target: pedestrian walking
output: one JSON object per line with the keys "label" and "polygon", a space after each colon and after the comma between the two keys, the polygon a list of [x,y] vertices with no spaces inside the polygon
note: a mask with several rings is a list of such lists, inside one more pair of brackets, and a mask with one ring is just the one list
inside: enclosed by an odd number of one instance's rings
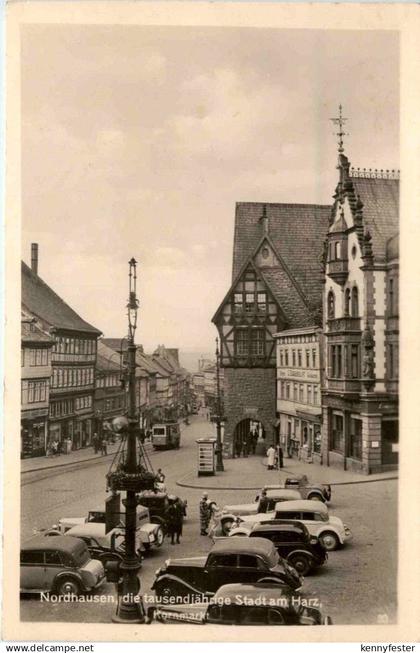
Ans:
{"label": "pedestrian walking", "polygon": [[101,444],[101,454],[103,455],[107,455],[107,442],[106,437],[102,437]]}
{"label": "pedestrian walking", "polygon": [[209,511],[210,515],[208,529],[209,527],[209,535],[211,535],[219,523],[219,520],[221,512],[216,502],[211,500],[208,504],[209,506]]}
{"label": "pedestrian walking", "polygon": [[99,449],[99,441],[98,434],[95,432],[92,439],[92,444],[94,449],[94,453],[97,454]]}
{"label": "pedestrian walking", "polygon": [[269,501],[268,497],[267,496],[267,492],[264,488],[261,493],[260,499],[259,501],[258,512],[261,513],[266,513],[268,509]]}
{"label": "pedestrian walking", "polygon": [[200,524],[200,535],[208,535],[208,527],[210,519],[210,512],[208,498],[208,493],[203,493],[199,506]]}
{"label": "pedestrian walking", "polygon": [[283,450],[281,446],[279,446],[278,456],[279,462],[279,467],[280,469],[284,467],[283,456]]}
{"label": "pedestrian walking", "polygon": [[[176,544],[175,543],[175,537],[177,534],[177,540],[179,544],[179,511],[176,505],[176,497],[172,495],[168,495],[168,505],[165,512],[164,519],[165,517],[166,530],[168,537],[170,536],[172,545]],[[182,530],[182,524],[181,526],[181,532]]]}
{"label": "pedestrian walking", "polygon": [[176,543],[179,544],[180,542],[180,538],[182,534],[184,517],[185,513],[185,507],[179,497],[174,497],[175,501],[176,515],[175,525],[175,529]]}
{"label": "pedestrian walking", "polygon": [[268,470],[273,470],[274,468],[276,452],[274,447],[271,444],[266,453],[267,457],[267,466]]}
{"label": "pedestrian walking", "polygon": [[164,483],[166,478],[164,473],[163,473],[161,468],[158,468],[156,476],[159,483]]}

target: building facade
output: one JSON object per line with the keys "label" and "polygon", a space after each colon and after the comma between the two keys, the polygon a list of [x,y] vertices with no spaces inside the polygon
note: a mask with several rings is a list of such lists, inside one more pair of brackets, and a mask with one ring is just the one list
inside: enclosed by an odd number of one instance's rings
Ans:
{"label": "building facade", "polygon": [[113,418],[126,413],[126,391],[123,380],[123,373],[118,353],[109,347],[100,339],[97,344],[97,354],[95,376],[95,386],[94,409],[96,422],[95,427],[96,432],[101,435],[104,425],[110,427]]}
{"label": "building facade", "polygon": [[252,423],[259,422],[266,444],[277,442],[278,435],[276,412],[276,357],[275,334],[285,329],[299,328],[313,325],[321,317],[322,277],[321,257],[322,253],[322,235],[327,229],[331,207],[314,205],[238,203],[236,207],[232,284],[213,318],[219,332],[221,347],[220,362],[224,372],[225,408],[225,455],[232,455],[238,442],[249,434]]}
{"label": "building facade", "polygon": [[322,442],[323,457],[327,464],[366,473],[371,473],[394,468],[398,462],[398,353],[399,325],[398,302],[399,259],[398,240],[399,218],[399,180],[397,174],[383,171],[352,170],[347,157],[340,150],[338,167],[340,176],[335,195],[324,252],[325,277],[323,322],[324,320],[326,369],[322,405],[323,419]]}
{"label": "building facade", "polygon": [[322,419],[321,402],[321,378],[322,362],[320,358],[320,340],[322,336],[321,328],[314,326],[304,328],[285,330],[276,334],[277,352],[277,405],[279,436],[279,443],[284,453],[290,457],[297,457],[304,461],[321,463],[321,423]]}
{"label": "building facade", "polygon": [[48,424],[49,418],[49,402],[51,371],[51,351],[53,344],[53,339],[38,327],[35,319],[27,316],[22,316],[21,323],[21,458],[46,455],[47,449]]}
{"label": "building facade", "polygon": [[37,250],[32,249],[32,268],[22,262],[22,309],[26,315],[35,318],[41,330],[51,336],[53,340],[51,367],[48,440],[47,445],[54,440],[63,446],[64,440],[70,440],[73,450],[90,445],[94,423],[94,406],[95,372],[97,349],[97,339],[101,332],[85,321],[46,284],[38,275],[38,263]]}

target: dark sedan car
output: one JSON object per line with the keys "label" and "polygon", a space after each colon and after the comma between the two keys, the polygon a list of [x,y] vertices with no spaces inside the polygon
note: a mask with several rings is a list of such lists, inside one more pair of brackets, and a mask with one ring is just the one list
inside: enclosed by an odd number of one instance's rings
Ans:
{"label": "dark sedan car", "polygon": [[237,537],[217,541],[207,556],[167,560],[163,566],[156,571],[156,577],[152,587],[159,599],[164,599],[174,596],[186,597],[190,600],[198,600],[204,596],[211,596],[224,584],[228,582],[252,583],[257,582],[276,582],[294,589],[299,589],[302,584],[302,578],[296,570],[279,556],[272,542],[267,539],[259,538]]}
{"label": "dark sedan car", "polygon": [[328,558],[328,554],[317,538],[310,535],[305,525],[298,522],[273,521],[269,523],[258,523],[253,526],[248,537],[255,538],[263,537],[271,540],[275,546],[280,556],[284,558],[303,576],[307,575],[310,571],[326,562]]}
{"label": "dark sedan car", "polygon": [[248,625],[252,626],[265,625],[279,626],[294,625],[327,625],[332,623],[330,617],[324,617],[319,609],[310,604],[317,599],[304,599],[299,594],[287,587],[270,583],[254,583],[244,584],[237,583],[223,585],[209,602],[175,605],[159,604],[148,609],[148,623],[156,622],[168,624],[183,623],[202,625],[206,624],[219,625]]}

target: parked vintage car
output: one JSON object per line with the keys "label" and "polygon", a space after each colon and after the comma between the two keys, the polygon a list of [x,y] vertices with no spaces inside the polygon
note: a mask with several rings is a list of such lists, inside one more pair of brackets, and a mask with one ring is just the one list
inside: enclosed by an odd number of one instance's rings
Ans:
{"label": "parked vintage car", "polygon": [[285,488],[298,491],[302,499],[316,500],[324,502],[324,503],[330,501],[332,493],[331,485],[327,484],[315,483],[309,481],[307,476],[304,474],[286,478],[284,485],[267,485],[262,488],[268,490]]}
{"label": "parked vintage car", "polygon": [[304,599],[299,594],[287,587],[278,584],[266,583],[233,583],[221,586],[210,602],[175,605],[161,604],[152,607],[147,611],[148,623],[158,622],[167,624],[184,623],[202,625],[206,624],[219,625],[264,626],[311,625],[328,625],[332,623],[330,617],[324,617],[319,609],[311,605],[311,601],[316,602],[312,599]]}
{"label": "parked vintage car", "polygon": [[[295,521],[273,521],[271,522],[254,524],[248,531],[248,537],[263,537],[272,541],[281,557],[287,560],[301,575],[305,576],[317,567],[324,564],[328,560],[328,555],[325,549],[321,544],[317,537],[311,536],[307,528],[303,523]],[[229,534],[231,537],[244,535],[244,529],[238,528],[233,528]]]}
{"label": "parked vintage car", "polygon": [[[164,530],[161,524],[152,522],[148,508],[139,504],[137,507],[136,516],[137,538],[139,542],[139,549],[149,550],[152,546],[159,547],[164,543]],[[106,519],[106,513],[105,509],[100,507],[96,509],[90,510],[87,517],[61,518],[57,525],[53,526],[51,530],[57,530],[62,534],[66,534],[68,530],[86,523],[93,524],[101,524],[105,525]],[[117,527],[123,528],[125,524],[125,511],[121,511],[118,518],[116,519]]]}
{"label": "parked vintage car", "polygon": [[[255,515],[260,512],[261,499],[259,495],[254,502],[247,504],[233,504],[225,505],[222,509],[220,519],[221,528],[220,535],[228,535],[235,522],[237,516]],[[266,490],[266,494],[268,501],[267,512],[274,510],[276,503],[283,501],[299,500],[301,497],[299,491],[280,488]]]}
{"label": "parked vintage car", "polygon": [[[125,550],[125,533],[123,528],[115,528],[106,533],[106,525],[103,523],[88,523],[90,522],[75,526],[67,531],[65,535],[79,538],[83,540],[87,546],[90,554],[93,559],[100,560],[104,566],[110,561],[122,561]],[[143,544],[137,533],[136,542],[136,551],[140,561],[142,560]],[[51,531],[45,535],[53,535]]]}
{"label": "parked vintage car", "polygon": [[275,510],[269,513],[263,513],[237,518],[238,525],[237,535],[243,528],[243,534],[247,535],[251,526],[256,523],[260,523],[269,522],[273,520],[296,520],[302,522],[307,528],[311,535],[318,538],[323,546],[328,551],[332,551],[352,538],[352,535],[349,527],[343,523],[341,519],[333,515],[329,515],[328,508],[320,502],[316,503],[309,500],[281,502],[275,505]]}
{"label": "parked vintage car", "polygon": [[51,592],[58,595],[78,595],[83,592],[87,592],[102,585],[106,580],[104,566],[100,561],[92,559],[85,543],[77,538],[63,536],[47,537],[43,534],[35,536],[22,545],[20,555],[20,593],[36,593]]}
{"label": "parked vintage car", "polygon": [[277,582],[297,590],[302,586],[303,579],[292,566],[280,558],[274,546],[269,540],[261,538],[226,538],[215,543],[207,556],[167,560],[162,567],[157,570],[152,588],[160,600],[173,596],[185,597],[189,600],[199,600],[204,596],[212,596],[225,581],[239,582]]}
{"label": "parked vintage car", "polygon": [[[153,523],[159,524],[165,527],[165,513],[169,505],[168,494],[166,491],[145,490],[137,495],[137,499],[140,504],[148,509],[150,516],[150,521]],[[179,497],[175,498],[181,505],[184,517],[185,518],[187,514],[187,500],[183,500]]]}

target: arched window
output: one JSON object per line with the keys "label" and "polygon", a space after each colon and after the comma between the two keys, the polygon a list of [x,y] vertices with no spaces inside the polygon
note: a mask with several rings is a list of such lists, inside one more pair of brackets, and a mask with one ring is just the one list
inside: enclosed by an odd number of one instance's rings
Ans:
{"label": "arched window", "polygon": [[327,303],[327,307],[328,319],[334,319],[335,315],[335,297],[333,291],[330,291],[328,294]]}
{"label": "arched window", "polygon": [[349,288],[348,287],[345,291],[344,300],[344,316],[346,316],[346,317],[350,315],[350,309],[351,293]]}
{"label": "arched window", "polygon": [[335,259],[338,260],[341,258],[341,244],[338,240],[336,243],[335,241]]}
{"label": "arched window", "polygon": [[352,317],[358,317],[359,315],[358,289],[356,285],[352,288],[351,295],[351,313]]}

